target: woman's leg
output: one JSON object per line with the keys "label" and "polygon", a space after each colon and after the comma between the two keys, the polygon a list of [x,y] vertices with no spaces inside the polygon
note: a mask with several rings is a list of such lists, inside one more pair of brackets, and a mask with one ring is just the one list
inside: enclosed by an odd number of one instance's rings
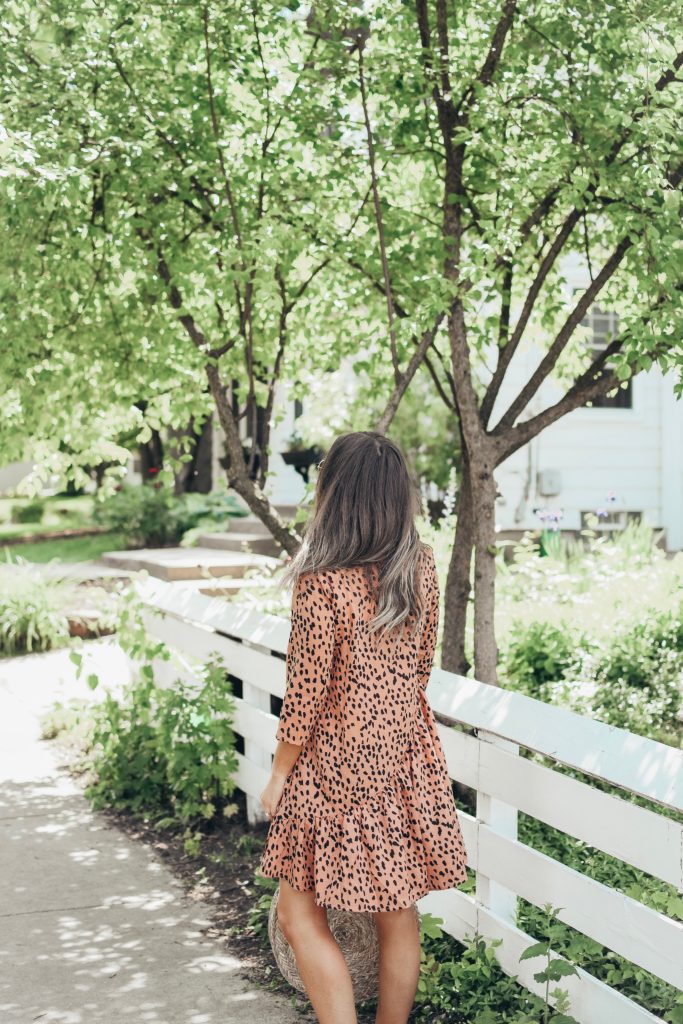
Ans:
{"label": "woman's leg", "polygon": [[380,956],[379,987],[379,997],[375,1024],[406,1024],[413,1006],[420,970],[420,936],[419,923],[413,907],[399,910],[374,913],[378,933]]}
{"label": "woman's leg", "polygon": [[315,904],[313,891],[299,892],[285,880],[281,878],[277,909],[279,926],[293,950],[300,976],[320,1024],[357,1024],[357,1019],[351,979],[345,959],[328,926],[326,909]]}

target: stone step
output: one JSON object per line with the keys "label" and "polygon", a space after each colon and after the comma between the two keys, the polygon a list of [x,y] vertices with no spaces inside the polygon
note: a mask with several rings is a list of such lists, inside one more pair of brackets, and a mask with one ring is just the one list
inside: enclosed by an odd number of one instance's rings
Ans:
{"label": "stone step", "polygon": [[257,517],[250,514],[245,517],[235,517],[230,520],[229,527],[230,532],[243,533],[269,535],[267,529]]}
{"label": "stone step", "polygon": [[230,598],[242,591],[255,587],[260,587],[264,585],[264,581],[260,579],[224,576],[211,580],[200,579],[171,581],[170,585],[174,588],[193,591],[204,595]]}
{"label": "stone step", "polygon": [[141,549],[105,552],[100,558],[104,564],[124,569],[148,571],[152,576],[169,581],[207,579],[229,576],[242,577],[248,568],[275,569],[279,564],[277,559],[262,554],[237,551],[223,551],[201,547],[191,548],[175,548]]}
{"label": "stone step", "polygon": [[244,532],[232,529],[228,532],[219,532],[203,534],[198,537],[198,545],[203,548],[236,551],[249,551],[260,554],[277,556],[282,549],[269,533]]}
{"label": "stone step", "polygon": [[[267,529],[259,518],[250,512],[246,517],[234,517],[230,522],[229,530],[244,533],[254,533],[270,535]],[[283,505],[274,507],[279,514],[288,524],[298,512],[298,506],[294,505]]]}

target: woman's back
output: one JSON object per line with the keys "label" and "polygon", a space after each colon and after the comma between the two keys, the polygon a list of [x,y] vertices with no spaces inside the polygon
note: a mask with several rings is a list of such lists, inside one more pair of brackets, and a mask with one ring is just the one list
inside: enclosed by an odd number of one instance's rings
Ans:
{"label": "woman's back", "polygon": [[287,656],[287,687],[276,735],[278,739],[302,746],[271,824],[268,847],[262,859],[261,871],[276,877],[285,868],[295,888],[314,888],[321,904],[354,910],[380,910],[407,905],[432,889],[460,883],[466,877],[465,856],[444,755],[425,692],[432,663],[438,623],[439,598],[433,552],[426,546],[419,565],[426,609],[422,628],[413,638],[408,621],[398,641],[368,632],[367,625],[376,610],[374,572],[359,566],[302,575],[293,596],[292,625]]}

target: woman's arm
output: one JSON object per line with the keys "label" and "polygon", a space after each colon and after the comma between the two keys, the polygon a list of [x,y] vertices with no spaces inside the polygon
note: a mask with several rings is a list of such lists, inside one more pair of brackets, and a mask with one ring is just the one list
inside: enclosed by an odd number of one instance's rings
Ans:
{"label": "woman's arm", "polygon": [[279,801],[284,783],[313,727],[329,682],[334,649],[335,619],[333,599],[325,590],[320,580],[312,573],[298,579],[292,598],[291,627],[286,656],[286,688],[276,733],[278,743],[271,769],[271,778],[261,798],[264,808],[272,815]]}
{"label": "woman's arm", "polygon": [[272,817],[281,798],[286,780],[303,747],[280,740],[277,745],[276,751],[273,759],[269,781],[260,796],[261,803],[268,816]]}

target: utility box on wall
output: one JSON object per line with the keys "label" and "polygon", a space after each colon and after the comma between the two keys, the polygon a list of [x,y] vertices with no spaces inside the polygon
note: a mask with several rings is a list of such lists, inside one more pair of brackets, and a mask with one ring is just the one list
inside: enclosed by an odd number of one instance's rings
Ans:
{"label": "utility box on wall", "polygon": [[555,496],[559,494],[561,490],[561,475],[559,470],[551,469],[544,469],[537,472],[537,493],[546,497]]}

